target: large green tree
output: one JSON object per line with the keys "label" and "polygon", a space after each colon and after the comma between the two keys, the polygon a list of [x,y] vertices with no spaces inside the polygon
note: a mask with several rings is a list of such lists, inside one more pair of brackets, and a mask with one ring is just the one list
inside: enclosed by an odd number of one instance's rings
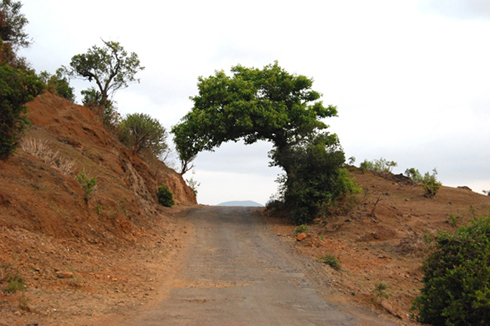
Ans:
{"label": "large green tree", "polygon": [[[322,94],[312,89],[312,79],[302,75],[294,75],[287,72],[276,62],[261,69],[244,67],[240,65],[231,68],[232,75],[228,76],[222,71],[217,71],[214,75],[207,78],[199,77],[198,87],[199,95],[190,98],[194,103],[192,110],[171,130],[182,165],[182,174],[190,168],[191,162],[199,152],[206,150],[211,151],[225,142],[243,139],[246,144],[252,144],[260,140],[271,141],[274,146],[270,153],[271,165],[282,167],[286,174],[284,185],[288,191],[293,186],[308,187],[302,171],[305,167],[297,155],[309,152],[319,144],[321,153],[331,158],[335,155],[338,159],[331,159],[330,168],[334,171],[341,168],[344,162],[344,157],[335,135],[329,135],[325,130],[328,126],[320,119],[337,116],[337,108],[331,105],[325,106],[320,99]],[[328,199],[328,194],[314,201],[307,210],[311,214],[315,213],[321,199]],[[295,206],[304,206],[305,202],[290,200],[292,192],[284,191],[286,201]],[[319,164],[314,173],[326,174],[331,171],[318,171]],[[329,193],[336,193],[332,188]]]}
{"label": "large green tree", "polygon": [[67,69],[69,74],[96,83],[98,89],[90,93],[90,95],[96,94],[97,98],[96,101],[103,104],[103,106],[111,106],[110,99],[111,95],[117,90],[128,87],[128,84],[132,82],[139,82],[139,79],[135,78],[136,73],[144,69],[141,65],[137,54],[133,52],[129,53],[121,46],[119,42],[109,41],[103,41],[104,45],[103,47],[92,46],[85,54],[79,54],[72,57],[70,64],[70,69]]}

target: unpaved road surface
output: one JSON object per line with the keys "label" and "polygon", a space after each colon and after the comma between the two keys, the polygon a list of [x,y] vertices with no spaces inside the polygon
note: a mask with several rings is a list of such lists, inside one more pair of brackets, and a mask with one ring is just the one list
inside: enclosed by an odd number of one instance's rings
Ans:
{"label": "unpaved road surface", "polygon": [[117,324],[122,325],[292,325],[402,325],[397,321],[384,319],[367,310],[344,304],[328,302],[328,289],[319,285],[322,267],[318,263],[295,254],[291,246],[281,240],[269,230],[268,226],[260,217],[256,208],[240,207],[198,207],[190,210],[186,216],[195,231],[173,279],[169,281],[169,291],[158,303],[134,316],[127,316]]}

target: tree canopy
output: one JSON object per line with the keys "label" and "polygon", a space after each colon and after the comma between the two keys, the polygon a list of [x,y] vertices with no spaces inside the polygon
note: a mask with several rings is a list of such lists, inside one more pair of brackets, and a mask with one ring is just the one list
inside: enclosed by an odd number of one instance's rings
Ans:
{"label": "tree canopy", "polygon": [[[271,165],[282,167],[286,173],[284,180],[284,199],[293,206],[306,208],[307,214],[315,214],[320,200],[327,200],[337,196],[337,189],[327,188],[317,184],[320,180],[311,180],[313,172],[337,180],[327,184],[338,187],[338,177],[344,183],[345,175],[336,171],[341,168],[345,159],[336,136],[325,131],[328,126],[320,119],[337,116],[337,108],[332,105],[324,106],[320,99],[322,94],[312,89],[313,80],[307,77],[288,73],[275,62],[261,69],[244,67],[240,65],[231,68],[232,76],[227,76],[224,71],[216,71],[214,75],[207,78],[199,77],[198,87],[199,95],[190,98],[194,103],[192,110],[171,130],[182,165],[182,174],[188,171],[190,163],[199,152],[206,150],[211,151],[225,142],[243,139],[246,144],[252,144],[260,140],[271,141],[274,146],[270,153]],[[298,200],[294,200],[294,189],[302,189],[306,187],[313,187],[315,191],[320,193],[313,202],[306,204],[304,200],[304,194],[297,194]],[[308,168],[315,169],[308,175],[304,173]],[[328,171],[317,170],[328,167]]]}
{"label": "tree canopy", "polygon": [[19,1],[3,0],[0,4],[0,38],[5,42],[9,43],[13,48],[29,46],[31,42],[28,38],[28,34],[24,30],[25,26],[27,25],[28,21],[20,11],[22,7],[22,3]]}
{"label": "tree canopy", "polygon": [[121,46],[119,42],[108,41],[104,41],[104,47],[93,46],[84,54],[79,54],[72,57],[70,64],[71,69],[68,72],[73,76],[80,77],[91,82],[94,81],[98,88],[100,99],[98,99],[101,103],[108,104],[110,96],[117,90],[128,87],[128,83],[133,82],[139,82],[139,79],[135,78],[137,72],[144,69],[141,65],[137,54],[133,52],[129,53]]}
{"label": "tree canopy", "polygon": [[244,139],[246,144],[252,144],[259,140],[271,141],[275,147],[274,163],[288,171],[289,167],[284,161],[287,149],[316,130],[326,129],[327,125],[319,119],[338,115],[336,107],[331,105],[325,107],[319,99],[321,94],[311,89],[313,80],[301,75],[293,75],[283,70],[276,62],[261,69],[247,68],[240,65],[231,68],[233,76],[227,76],[224,71],[217,71],[215,75],[207,78],[199,77],[199,95],[190,98],[194,103],[193,110],[183,117],[182,122],[172,128],[175,138],[176,147],[183,162],[190,161],[202,150],[212,150],[226,141]]}

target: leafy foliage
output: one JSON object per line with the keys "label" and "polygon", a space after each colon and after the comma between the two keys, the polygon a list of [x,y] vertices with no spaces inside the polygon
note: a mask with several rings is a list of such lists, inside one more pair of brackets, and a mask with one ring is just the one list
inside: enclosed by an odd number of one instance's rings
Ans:
{"label": "leafy foliage", "polygon": [[406,169],[405,174],[408,177],[413,181],[418,183],[422,182],[423,178],[421,174],[418,169],[412,168],[408,169]]}
{"label": "leafy foliage", "polygon": [[375,301],[376,301],[379,303],[381,303],[382,299],[390,299],[388,298],[392,295],[389,293],[385,291],[388,289],[388,285],[382,282],[378,282],[375,286],[373,290],[372,290]]}
{"label": "leafy foliage", "polygon": [[92,88],[82,93],[84,96],[83,104],[87,106],[97,104],[105,108],[104,113],[104,117],[110,117],[114,112],[115,108],[110,98],[113,93],[117,90],[128,87],[129,82],[140,82],[134,77],[137,72],[145,68],[140,65],[140,61],[136,53],[129,53],[121,46],[119,42],[107,41],[103,41],[104,47],[93,46],[86,53],[73,56],[70,63],[70,69],[64,68],[69,75],[81,78],[90,81],[95,81],[98,89]]}
{"label": "leafy foliage", "polygon": [[[261,69],[249,68],[238,65],[231,68],[232,76],[228,76],[222,71],[217,71],[214,75],[207,78],[199,77],[199,95],[191,97],[195,107],[171,131],[175,136],[174,140],[182,165],[182,174],[192,168],[191,163],[198,153],[205,150],[211,151],[225,142],[243,139],[246,144],[252,144],[260,140],[271,141],[275,147],[269,154],[271,165],[283,168],[287,175],[281,179],[285,201],[293,210],[294,220],[301,224],[313,218],[320,201],[334,199],[350,186],[343,183],[345,174],[340,171],[345,159],[336,136],[321,131],[328,127],[321,119],[338,115],[336,107],[331,105],[325,107],[320,100],[321,94],[311,89],[313,80],[301,75],[292,75],[285,71],[276,62]],[[307,169],[308,173],[301,170]]]}
{"label": "leafy foliage", "polygon": [[89,178],[86,173],[85,170],[82,170],[81,173],[76,176],[78,181],[85,193],[85,200],[87,204],[89,202],[88,201],[91,196],[92,195],[96,188],[97,182],[97,177]]}
{"label": "leafy foliage", "polygon": [[309,231],[309,228],[307,224],[302,224],[295,228],[295,231],[294,229],[295,234],[306,233]]}
{"label": "leafy foliage", "polygon": [[397,163],[394,161],[388,161],[383,158],[379,158],[381,159],[376,159],[372,161],[365,160],[365,161],[360,164],[360,168],[372,171],[387,172],[392,172],[393,167],[397,167]]}
{"label": "leafy foliage", "polygon": [[157,197],[160,204],[166,207],[170,207],[174,205],[175,203],[173,198],[173,194],[168,188],[163,185],[162,185],[158,187]]}
{"label": "leafy foliage", "polygon": [[14,49],[20,47],[26,47],[32,43],[28,38],[28,34],[23,30],[28,23],[28,21],[21,12],[22,5],[21,1],[3,0],[0,4],[0,38],[5,42],[9,43]]}
{"label": "leafy foliage", "polygon": [[24,133],[24,130],[29,123],[27,116],[27,111],[25,104],[33,99],[42,92],[44,85],[35,75],[26,73],[20,70],[12,68],[6,64],[0,65],[0,159],[6,160],[15,150],[18,147],[20,139]]}
{"label": "leafy foliage", "polygon": [[490,215],[472,221],[469,225],[460,228],[453,234],[446,232],[440,232],[435,238],[436,245],[434,250],[423,264],[424,276],[422,280],[424,284],[420,296],[416,298],[413,308],[419,311],[418,320],[425,323],[430,323],[434,325],[490,325]]}
{"label": "leafy foliage", "polygon": [[148,150],[156,156],[159,157],[169,150],[166,140],[168,135],[165,129],[157,119],[152,118],[148,114],[138,113],[129,114],[119,123],[120,137],[122,142],[133,148],[133,154],[135,155],[139,153],[143,150]]}
{"label": "leafy foliage", "polygon": [[318,260],[319,262],[327,264],[336,270],[341,270],[341,265],[339,260],[335,256],[328,254],[325,255],[318,258]]}
{"label": "leafy foliage", "polygon": [[426,196],[430,198],[435,196],[439,190],[442,186],[441,182],[437,181],[436,174],[437,176],[437,171],[438,170],[434,169],[432,174],[428,173],[427,171],[422,180],[422,188],[425,190]]}
{"label": "leafy foliage", "polygon": [[199,182],[192,177],[190,179],[186,179],[186,182],[191,189],[192,189],[194,196],[195,197],[197,197],[198,191],[198,187],[201,185],[200,182]]}
{"label": "leafy foliage", "polygon": [[41,72],[39,75],[41,79],[44,83],[46,85],[46,89],[52,93],[67,99],[73,102],[75,101],[74,88],[70,87],[68,78],[64,74],[63,68],[59,68],[56,72],[56,74],[52,75],[45,71]]}
{"label": "leafy foliage", "polygon": [[294,174],[287,175],[280,180],[282,190],[281,194],[286,204],[290,211],[289,217],[294,223],[299,224],[308,223],[316,216],[319,211],[320,206],[327,207],[323,203],[331,204],[338,198],[348,193],[355,193],[360,192],[360,188],[349,176],[348,171],[344,168],[340,168],[344,162],[344,154],[339,147],[337,135],[318,134],[312,135],[312,139],[308,139],[303,143],[297,145],[290,149],[290,152],[292,160],[291,165],[294,171]]}

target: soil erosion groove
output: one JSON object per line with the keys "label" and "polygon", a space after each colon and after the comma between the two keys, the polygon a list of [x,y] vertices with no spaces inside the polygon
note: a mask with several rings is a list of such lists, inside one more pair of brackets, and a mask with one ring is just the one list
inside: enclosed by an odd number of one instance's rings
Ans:
{"label": "soil erosion groove", "polygon": [[394,325],[399,323],[379,320],[376,316],[365,316],[354,308],[349,311],[325,300],[317,289],[315,281],[308,278],[308,271],[304,263],[292,252],[292,248],[271,233],[266,223],[260,219],[259,209],[250,207],[198,207],[189,210],[187,218],[195,230],[194,243],[190,244],[180,267],[171,283],[169,294],[158,304],[134,317],[125,320],[124,325],[371,325]]}

